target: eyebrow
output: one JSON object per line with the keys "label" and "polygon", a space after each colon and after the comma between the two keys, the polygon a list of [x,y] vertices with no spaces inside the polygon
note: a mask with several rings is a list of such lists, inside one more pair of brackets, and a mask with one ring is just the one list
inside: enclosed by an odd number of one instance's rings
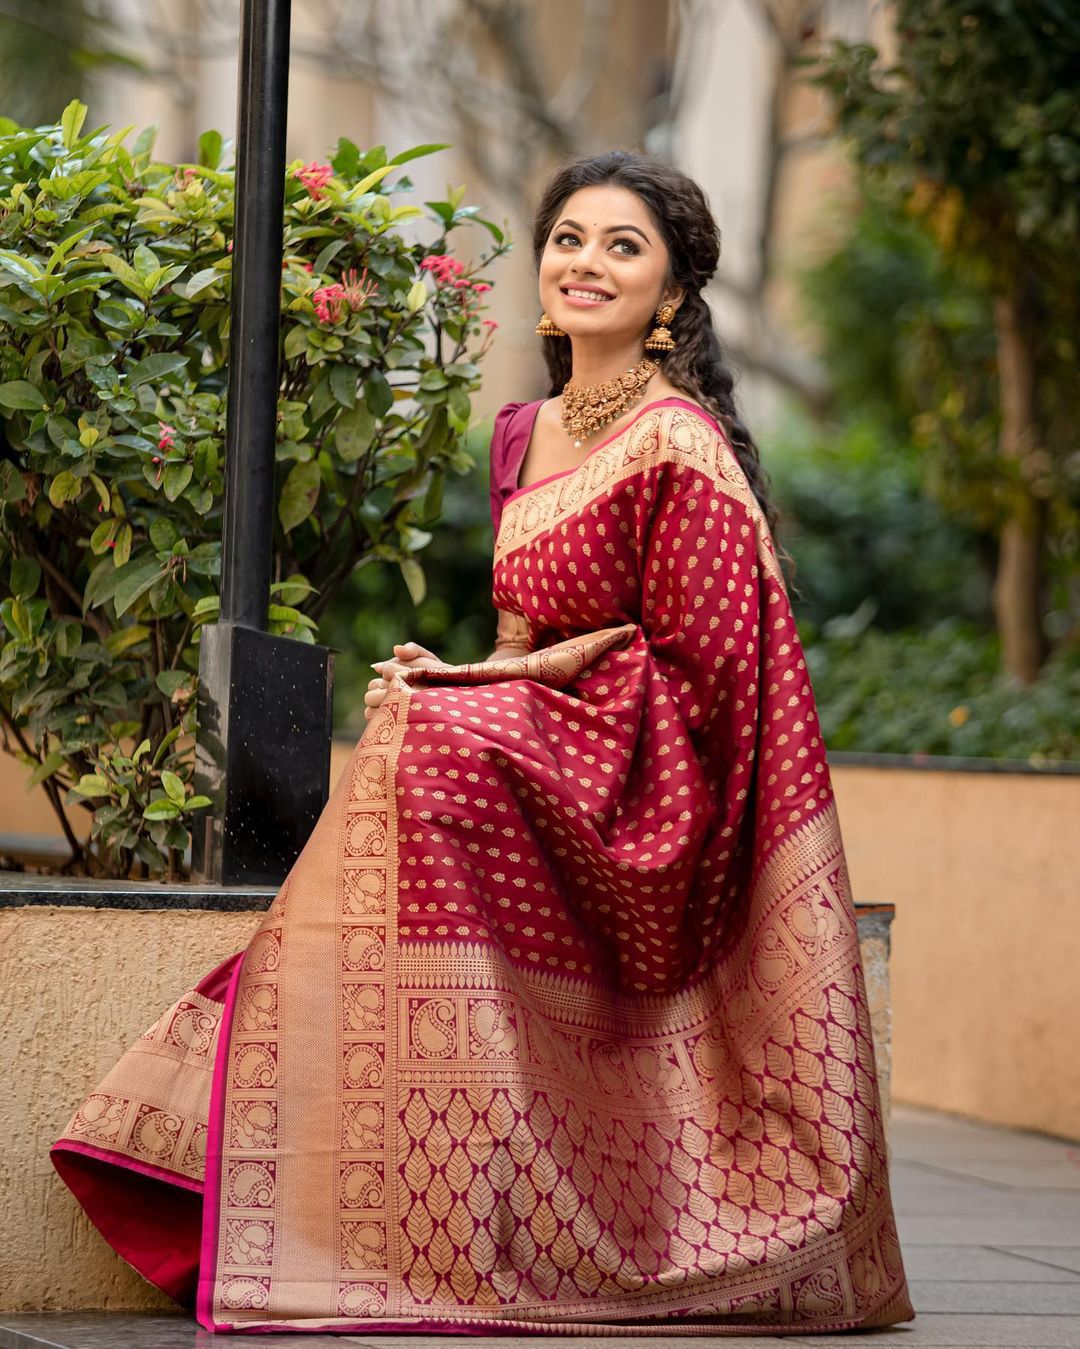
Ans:
{"label": "eyebrow", "polygon": [[[620,225],[610,227],[602,232],[608,234],[630,231],[637,234],[648,243],[650,242],[647,235],[637,227],[632,225]],[[579,231],[583,231],[585,227],[574,221],[567,219],[560,222],[555,228],[560,228],[564,226],[568,226]]]}

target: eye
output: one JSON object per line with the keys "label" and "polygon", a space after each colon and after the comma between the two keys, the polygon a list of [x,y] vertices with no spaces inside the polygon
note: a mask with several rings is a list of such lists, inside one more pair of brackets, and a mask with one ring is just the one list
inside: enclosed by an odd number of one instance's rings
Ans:
{"label": "eye", "polygon": [[613,246],[620,245],[625,245],[629,250],[629,255],[637,255],[640,251],[639,246],[631,239],[627,237],[621,237],[613,241]]}
{"label": "eye", "polygon": [[578,236],[572,232],[568,231],[565,231],[558,234],[554,237],[553,242],[557,245],[561,244],[566,239],[571,239],[578,240]]}

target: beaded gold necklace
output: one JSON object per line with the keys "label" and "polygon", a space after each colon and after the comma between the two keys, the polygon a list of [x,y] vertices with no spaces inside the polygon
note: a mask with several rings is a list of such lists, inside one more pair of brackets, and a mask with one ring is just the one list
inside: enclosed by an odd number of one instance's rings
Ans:
{"label": "beaded gold necklace", "polygon": [[561,422],[564,429],[574,440],[575,448],[580,448],[582,441],[613,420],[639,397],[646,383],[659,368],[659,363],[644,356],[639,362],[621,375],[594,385],[576,385],[571,379],[563,388]]}

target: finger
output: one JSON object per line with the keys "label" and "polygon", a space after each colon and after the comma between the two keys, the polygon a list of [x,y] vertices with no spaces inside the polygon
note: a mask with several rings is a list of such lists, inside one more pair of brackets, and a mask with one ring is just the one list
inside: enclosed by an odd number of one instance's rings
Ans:
{"label": "finger", "polygon": [[376,707],[384,700],[387,691],[383,688],[381,689],[369,690],[364,696],[364,701],[367,706]]}

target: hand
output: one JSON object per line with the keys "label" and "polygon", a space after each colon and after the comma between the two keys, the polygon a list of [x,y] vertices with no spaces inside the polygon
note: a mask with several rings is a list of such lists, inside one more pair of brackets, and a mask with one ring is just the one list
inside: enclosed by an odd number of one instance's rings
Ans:
{"label": "hand", "polygon": [[365,703],[364,716],[366,721],[380,707],[388,692],[391,679],[396,671],[409,668],[428,668],[433,664],[442,664],[440,658],[415,642],[394,645],[394,657],[372,663],[379,674],[369,681],[368,690],[364,699]]}

